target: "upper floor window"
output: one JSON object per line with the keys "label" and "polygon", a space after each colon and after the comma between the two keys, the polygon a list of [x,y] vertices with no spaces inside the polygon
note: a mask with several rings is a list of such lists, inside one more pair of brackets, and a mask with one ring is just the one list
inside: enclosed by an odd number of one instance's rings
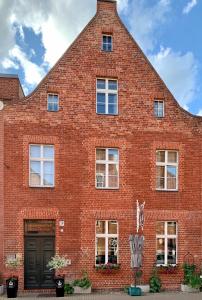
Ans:
{"label": "upper floor window", "polygon": [[105,264],[109,263],[116,264],[118,263],[118,225],[117,221],[96,221],[96,265],[101,264]]}
{"label": "upper floor window", "polygon": [[118,114],[118,84],[117,80],[107,79],[97,79],[97,89],[96,87],[97,93],[97,99],[96,112],[99,114],[109,114],[114,115]]}
{"label": "upper floor window", "polygon": [[104,51],[108,51],[108,52],[112,51],[112,35],[103,35],[102,38],[102,50]]}
{"label": "upper floor window", "polygon": [[154,103],[154,113],[155,117],[159,118],[163,118],[164,116],[164,101],[162,100],[155,100]]}
{"label": "upper floor window", "polygon": [[29,157],[30,163],[29,161],[30,168],[29,170],[30,186],[35,187],[53,187],[54,185],[54,146],[52,145],[30,145],[29,153]]}
{"label": "upper floor window", "polygon": [[106,149],[96,149],[96,187],[99,188],[118,188],[119,184],[119,154],[118,149],[114,149],[108,148]]}
{"label": "upper floor window", "polygon": [[178,153],[177,151],[169,150],[159,150],[157,151],[156,152],[156,189],[161,190],[177,190],[178,188]]}
{"label": "upper floor window", "polygon": [[48,94],[47,105],[47,110],[52,112],[60,110],[59,109],[59,96],[56,94]]}
{"label": "upper floor window", "polygon": [[177,262],[177,223],[172,221],[168,221],[164,222],[160,221],[162,222],[157,222],[156,233],[156,261],[157,265],[163,265],[176,264]]}

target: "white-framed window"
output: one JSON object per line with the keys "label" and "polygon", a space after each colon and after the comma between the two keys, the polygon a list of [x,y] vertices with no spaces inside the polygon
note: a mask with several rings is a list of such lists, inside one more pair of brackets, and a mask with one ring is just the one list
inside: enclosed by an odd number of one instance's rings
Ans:
{"label": "white-framed window", "polygon": [[96,88],[96,99],[97,97],[96,110],[97,114],[104,114],[117,115],[118,113],[118,81],[114,79],[109,79],[99,78],[101,79],[97,79]]}
{"label": "white-framed window", "polygon": [[97,148],[96,151],[96,188],[101,188],[99,189],[108,188],[115,189],[119,187],[119,150],[114,148]]}
{"label": "white-framed window", "polygon": [[111,52],[113,49],[113,40],[112,35],[103,34],[102,37],[102,50],[107,52]]}
{"label": "white-framed window", "polygon": [[176,191],[178,188],[178,152],[173,150],[157,150],[156,153],[156,189],[159,190],[171,190]]}
{"label": "white-framed window", "polygon": [[159,118],[163,118],[164,116],[164,101],[162,100],[155,100],[154,103],[154,113],[155,117]]}
{"label": "white-framed window", "polygon": [[102,221],[96,221],[96,234],[95,263],[96,265],[109,263],[116,264],[118,263],[118,222],[116,221],[106,221],[100,220]]}
{"label": "white-framed window", "polygon": [[173,265],[177,264],[177,222],[173,221],[158,221],[156,227],[156,264],[159,265]]}
{"label": "white-framed window", "polygon": [[47,99],[47,110],[51,112],[54,112],[59,111],[59,96],[56,94],[48,94]]}
{"label": "white-framed window", "polygon": [[32,144],[34,145],[29,145],[29,185],[32,187],[54,187],[54,146],[52,145],[42,145]]}

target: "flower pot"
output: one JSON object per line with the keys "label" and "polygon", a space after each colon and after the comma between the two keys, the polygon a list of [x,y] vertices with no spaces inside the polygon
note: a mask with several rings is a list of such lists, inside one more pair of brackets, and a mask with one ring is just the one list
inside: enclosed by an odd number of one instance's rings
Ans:
{"label": "flower pot", "polygon": [[74,294],[90,294],[91,292],[91,285],[90,287],[86,289],[78,286],[74,286]]}
{"label": "flower pot", "polygon": [[18,285],[18,278],[16,277],[12,277],[6,280],[7,294],[7,298],[15,298],[17,297]]}
{"label": "flower pot", "polygon": [[0,284],[0,294],[1,296],[4,292],[4,288],[3,284]]}
{"label": "flower pot", "polygon": [[141,296],[142,294],[141,288],[137,287],[129,287],[128,292],[129,295],[132,296]]}
{"label": "flower pot", "polygon": [[193,293],[197,293],[201,290],[198,288],[193,288],[187,285],[183,284],[181,284],[181,290],[182,292]]}
{"label": "flower pot", "polygon": [[54,280],[56,288],[56,297],[64,297],[64,276],[58,276],[54,278]]}
{"label": "flower pot", "polygon": [[150,286],[148,285],[137,285],[137,288],[138,286],[141,290],[143,294],[151,292],[150,291]]}

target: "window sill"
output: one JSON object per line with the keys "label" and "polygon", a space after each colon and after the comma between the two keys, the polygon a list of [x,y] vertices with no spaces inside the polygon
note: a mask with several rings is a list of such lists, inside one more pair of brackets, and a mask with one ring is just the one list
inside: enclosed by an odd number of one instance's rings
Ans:
{"label": "window sill", "polygon": [[29,188],[39,188],[46,189],[46,188],[50,189],[54,189],[56,187],[54,186],[35,186],[29,185]]}
{"label": "window sill", "polygon": [[118,113],[114,114],[100,113],[96,112],[97,115],[106,116],[118,116],[119,114]]}
{"label": "window sill", "polygon": [[96,190],[106,190],[111,191],[109,190],[113,191],[116,191],[120,189],[119,187],[114,188],[106,187],[102,188],[96,187],[95,186]]}
{"label": "window sill", "polygon": [[178,189],[174,190],[170,189],[156,189],[157,192],[179,192],[179,190]]}

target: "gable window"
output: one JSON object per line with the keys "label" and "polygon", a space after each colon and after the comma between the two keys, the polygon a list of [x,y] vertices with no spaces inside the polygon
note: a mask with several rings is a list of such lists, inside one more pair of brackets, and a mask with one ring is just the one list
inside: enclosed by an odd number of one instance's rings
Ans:
{"label": "gable window", "polygon": [[59,96],[56,94],[48,94],[47,105],[47,110],[52,112],[59,111]]}
{"label": "gable window", "polygon": [[164,116],[164,101],[162,100],[155,100],[154,103],[154,113],[155,117],[159,118],[163,118]]}
{"label": "gable window", "polygon": [[29,176],[30,186],[35,187],[53,187],[54,185],[54,146],[52,145],[30,145],[29,154],[29,161],[30,159],[29,166],[30,164]]}
{"label": "gable window", "polygon": [[112,35],[103,35],[102,38],[102,50],[104,51],[111,52],[112,50]]}
{"label": "gable window", "polygon": [[156,152],[156,189],[159,190],[177,190],[178,188],[178,153],[177,151],[167,150],[159,150],[157,151]]}
{"label": "gable window", "polygon": [[106,114],[117,115],[118,113],[118,84],[117,80],[107,79],[97,79],[97,83],[96,88],[97,99],[96,112],[99,114]]}
{"label": "gable window", "polygon": [[116,264],[118,263],[118,225],[117,221],[96,221],[96,265],[109,263]]}
{"label": "gable window", "polygon": [[156,231],[156,261],[157,265],[167,265],[174,264],[174,266],[177,262],[177,223],[172,221],[167,221],[165,222],[157,222]]}
{"label": "gable window", "polygon": [[118,149],[107,148],[105,149],[96,149],[96,187],[101,189],[104,188],[118,188],[119,186],[119,154]]}

